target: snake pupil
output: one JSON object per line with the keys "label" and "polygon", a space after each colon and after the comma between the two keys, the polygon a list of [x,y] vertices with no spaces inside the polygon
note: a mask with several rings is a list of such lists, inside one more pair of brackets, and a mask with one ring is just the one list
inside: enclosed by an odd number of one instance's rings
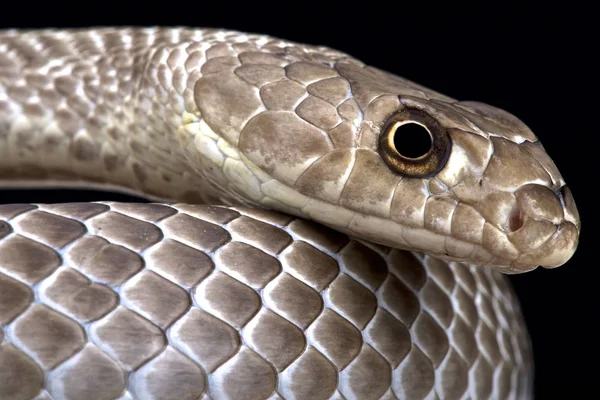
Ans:
{"label": "snake pupil", "polygon": [[399,154],[404,157],[413,159],[421,157],[427,154],[431,150],[432,144],[431,136],[428,130],[423,125],[415,123],[409,122],[404,124],[397,126],[393,134],[394,135],[393,140],[394,146]]}
{"label": "snake pupil", "polygon": [[405,108],[390,116],[382,129],[382,133],[379,138],[378,151],[383,160],[391,170],[401,175],[416,178],[423,178],[433,176],[444,167],[449,155],[451,147],[451,142],[447,131],[436,119],[423,110],[412,108]]}

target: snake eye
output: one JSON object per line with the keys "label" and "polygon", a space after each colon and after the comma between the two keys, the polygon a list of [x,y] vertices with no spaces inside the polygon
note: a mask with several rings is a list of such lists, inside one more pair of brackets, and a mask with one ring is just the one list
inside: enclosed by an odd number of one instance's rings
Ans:
{"label": "snake eye", "polygon": [[379,152],[385,163],[394,171],[401,175],[420,178],[429,177],[440,171],[444,166],[448,158],[451,146],[451,142],[445,129],[430,115],[420,110],[414,109],[406,109],[391,116],[383,127],[379,140]]}

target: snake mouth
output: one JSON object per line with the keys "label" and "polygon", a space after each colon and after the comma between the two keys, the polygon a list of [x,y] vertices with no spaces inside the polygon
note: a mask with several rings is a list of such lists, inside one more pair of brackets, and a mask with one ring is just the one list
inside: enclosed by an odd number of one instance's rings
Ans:
{"label": "snake mouth", "polygon": [[493,210],[484,207],[490,202],[470,205],[458,200],[446,226],[434,226],[432,230],[425,227],[413,227],[382,218],[356,213],[346,228],[335,225],[336,229],[345,231],[349,234],[389,246],[422,252],[439,258],[491,267],[505,273],[514,274],[530,271],[540,266],[546,268],[555,268],[567,262],[576,250],[579,236],[579,218],[570,193],[566,187],[556,190],[537,184],[530,184],[520,187],[515,193],[507,193],[497,197]]}
{"label": "snake mouth", "polygon": [[520,273],[534,269],[538,266],[546,268],[554,268],[564,264],[571,258],[577,247],[579,232],[573,223],[566,221],[556,225],[546,221],[536,220],[527,216],[521,216],[522,227],[512,232],[504,233],[490,239],[494,234],[491,228],[484,229],[483,244],[485,249],[499,258],[505,258],[510,273]]}
{"label": "snake mouth", "polygon": [[516,205],[509,214],[503,226],[498,227],[489,222],[485,224],[482,234],[482,244],[488,251],[496,256],[509,259],[514,273],[523,272],[539,266],[546,268],[554,268],[566,263],[574,253],[578,243],[580,227],[579,216],[569,189],[565,186],[555,190],[542,185],[530,184],[519,188],[514,194],[516,201]]}
{"label": "snake mouth", "polygon": [[522,255],[517,261],[525,263],[536,261],[541,267],[548,268],[554,268],[565,264],[572,256],[576,250],[578,242],[578,237],[579,233],[575,225],[569,222],[564,222],[558,226],[553,236],[537,249],[531,252]]}

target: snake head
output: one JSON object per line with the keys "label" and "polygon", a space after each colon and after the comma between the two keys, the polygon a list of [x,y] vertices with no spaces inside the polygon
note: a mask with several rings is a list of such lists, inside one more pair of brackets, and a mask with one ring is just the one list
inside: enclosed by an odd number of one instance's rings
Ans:
{"label": "snake head", "polygon": [[[404,177],[405,184],[418,186],[421,196],[418,200],[419,208],[410,208],[418,197],[404,196],[398,198],[396,206],[402,216],[395,219],[422,223],[425,230],[445,236],[442,247],[441,240],[437,256],[467,261],[474,257],[477,263],[493,265],[504,272],[514,273],[527,271],[539,265],[549,268],[560,266],[570,259],[577,247],[580,225],[579,215],[572,195],[555,165],[537,138],[525,124],[506,111],[478,102],[445,102],[436,100],[400,96],[398,109],[379,130],[379,153],[388,168]],[[403,155],[403,144],[409,152],[411,143],[404,142],[423,134],[429,140],[422,155],[411,157]],[[432,242],[427,233],[423,247]],[[475,252],[469,245],[465,246],[463,242],[475,244]],[[415,131],[411,124],[421,129]]]}
{"label": "snake head", "polygon": [[[312,219],[358,238],[394,247],[426,253],[442,258],[493,267],[507,273],[525,272],[538,266],[555,267],[567,262],[576,249],[580,228],[579,216],[572,196],[558,170],[536,137],[525,124],[509,113],[481,103],[457,101],[394,75],[369,67],[345,55],[326,49],[279,44],[271,49],[243,52],[226,65],[207,70],[195,85],[194,98],[208,135],[227,145],[231,161],[222,168],[229,179],[227,187],[253,203]],[[420,135],[426,144],[420,152],[411,148]]]}

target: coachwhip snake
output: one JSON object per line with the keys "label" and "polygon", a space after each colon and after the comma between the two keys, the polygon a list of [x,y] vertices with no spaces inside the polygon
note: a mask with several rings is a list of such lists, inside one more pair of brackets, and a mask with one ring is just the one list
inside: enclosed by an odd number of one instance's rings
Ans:
{"label": "coachwhip snake", "polygon": [[[71,31],[5,31],[0,33],[0,179],[6,187],[67,186],[113,188],[173,204],[93,203],[0,205],[0,399],[109,399],[262,399],[523,398],[531,395],[532,364],[529,340],[515,296],[502,273],[522,273],[538,266],[555,267],[567,262],[577,247],[580,224],[574,201],[558,170],[533,133],[513,115],[482,103],[457,101],[328,48],[293,43],[265,36],[218,30],[108,28]],[[426,147],[414,147],[419,138]]]}

